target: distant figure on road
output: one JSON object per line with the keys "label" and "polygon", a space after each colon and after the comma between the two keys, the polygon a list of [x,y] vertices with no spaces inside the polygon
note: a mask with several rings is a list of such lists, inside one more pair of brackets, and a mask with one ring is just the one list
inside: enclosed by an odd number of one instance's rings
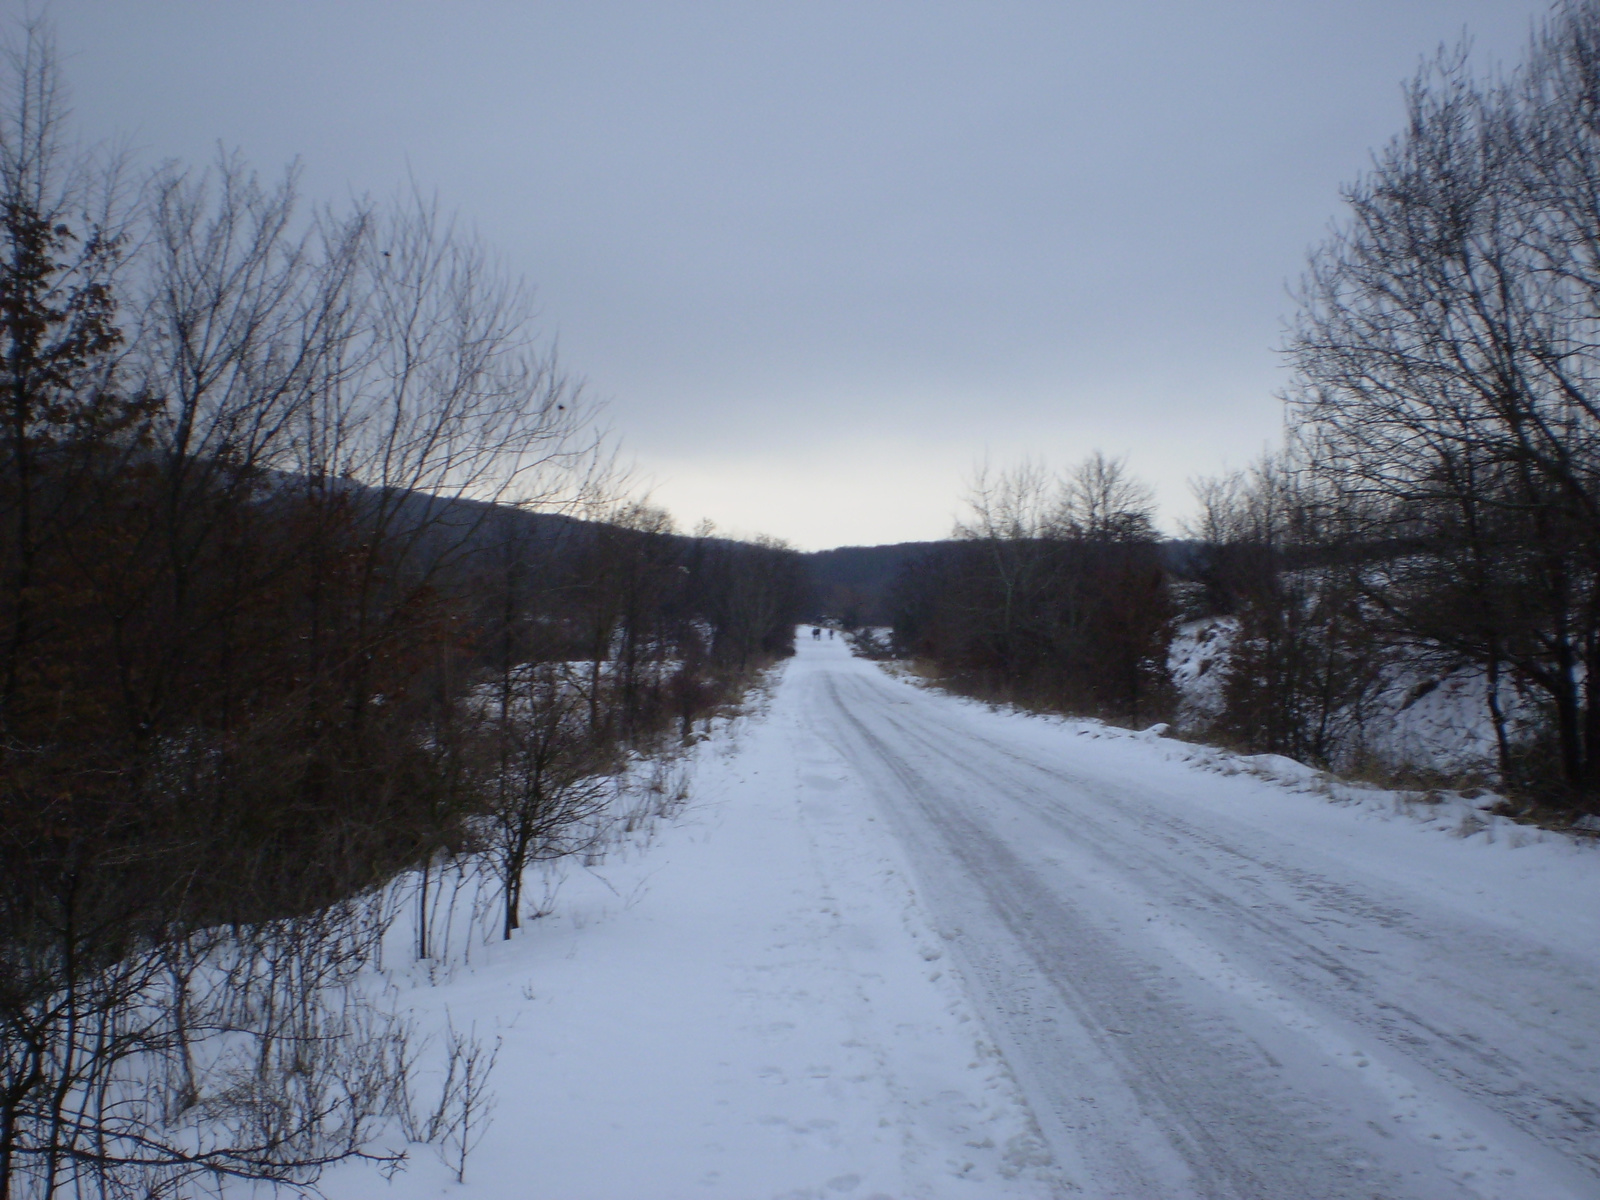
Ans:
{"label": "distant figure on road", "polygon": [[829,640],[833,640],[835,631],[830,627],[828,631],[828,636]]}
{"label": "distant figure on road", "polygon": [[821,636],[821,630],[817,627],[813,627],[812,634],[814,640],[820,640]]}

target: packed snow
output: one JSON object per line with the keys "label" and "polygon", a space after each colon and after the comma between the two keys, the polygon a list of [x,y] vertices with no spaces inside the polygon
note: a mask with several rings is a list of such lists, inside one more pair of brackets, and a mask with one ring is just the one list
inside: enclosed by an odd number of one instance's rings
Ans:
{"label": "packed snow", "polygon": [[1466,1197],[1535,1200],[1600,1196],[1600,855],[1591,841],[1525,832],[1474,808],[1339,786],[1289,761],[1238,757],[1160,736],[995,709],[922,687],[807,634],[763,705],[697,749],[688,806],[531,895],[545,913],[508,942],[482,941],[451,967],[396,969],[393,980],[420,1029],[469,1029],[500,1046],[491,1085],[497,1104],[459,1183],[427,1146],[391,1182],[352,1162],[323,1180],[328,1196],[647,1200],[699,1197],[878,1200],[979,1197]]}

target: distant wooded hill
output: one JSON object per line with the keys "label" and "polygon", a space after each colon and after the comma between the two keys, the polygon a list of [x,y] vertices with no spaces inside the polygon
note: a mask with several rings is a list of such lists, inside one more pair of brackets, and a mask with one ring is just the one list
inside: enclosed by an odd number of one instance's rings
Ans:
{"label": "distant wooded hill", "polygon": [[[808,619],[815,621],[833,619],[849,627],[859,625],[887,626],[892,624],[891,591],[903,568],[951,549],[959,543],[947,541],[909,542],[873,546],[850,546],[803,554],[802,559],[811,584]],[[1180,540],[1163,543],[1163,559],[1169,571],[1178,578],[1188,578],[1198,543]]]}
{"label": "distant wooded hill", "polygon": [[944,542],[909,542],[886,545],[842,547],[803,555],[803,562],[810,576],[812,620],[835,619],[848,627],[858,625],[888,625],[893,623],[888,604],[890,590],[905,564],[937,552]]}

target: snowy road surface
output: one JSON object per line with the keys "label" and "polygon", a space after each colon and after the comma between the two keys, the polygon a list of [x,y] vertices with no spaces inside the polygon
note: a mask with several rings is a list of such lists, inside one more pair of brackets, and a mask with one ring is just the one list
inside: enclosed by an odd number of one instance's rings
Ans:
{"label": "snowy road surface", "polygon": [[1060,1167],[1086,1194],[1137,1197],[1600,1196],[1600,944],[1595,937],[1592,888],[1531,887],[1496,895],[1507,880],[1469,846],[1389,821],[1361,827],[1359,814],[1152,759],[1149,745],[1130,737],[1063,736],[1062,725],[995,715],[910,688],[858,663],[816,656],[790,678],[820,735],[836,746],[887,815],[909,854],[922,902],[951,945],[975,1003],[1001,1043]]}
{"label": "snowy road surface", "polygon": [[345,1167],[327,1180],[328,1194],[660,1200],[688,1197],[883,1200],[1031,1197],[1500,1198],[1504,1200],[1600,1196],[1600,853],[1556,839],[1515,848],[1482,832],[1466,838],[1248,774],[1194,765],[1195,751],[1157,737],[996,711],[916,687],[807,636],[768,706],[732,739],[706,744],[690,813],[646,846],[569,877],[552,912],[509,943],[476,948],[472,967],[416,996],[419,1025],[450,1019],[502,1037],[495,1123],[472,1158],[463,1190],[423,1158],[387,1188]]}

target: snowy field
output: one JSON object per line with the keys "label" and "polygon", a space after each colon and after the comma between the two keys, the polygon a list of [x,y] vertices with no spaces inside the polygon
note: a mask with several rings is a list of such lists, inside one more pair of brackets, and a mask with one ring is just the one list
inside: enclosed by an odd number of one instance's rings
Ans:
{"label": "snowy field", "polygon": [[329,1197],[673,1200],[690,1197],[880,1200],[1034,1197],[1600,1198],[1600,852],[1552,834],[1534,842],[1495,821],[1422,820],[1392,797],[1329,795],[1312,773],[1078,722],[1005,713],[922,689],[807,636],[765,709],[701,748],[688,810],[592,870],[570,869],[549,912],[507,943],[473,947],[471,963],[402,993],[423,1028],[453,1025],[502,1042],[492,1082],[498,1105],[460,1185],[426,1146],[391,1183],[353,1164],[323,1182]]}

